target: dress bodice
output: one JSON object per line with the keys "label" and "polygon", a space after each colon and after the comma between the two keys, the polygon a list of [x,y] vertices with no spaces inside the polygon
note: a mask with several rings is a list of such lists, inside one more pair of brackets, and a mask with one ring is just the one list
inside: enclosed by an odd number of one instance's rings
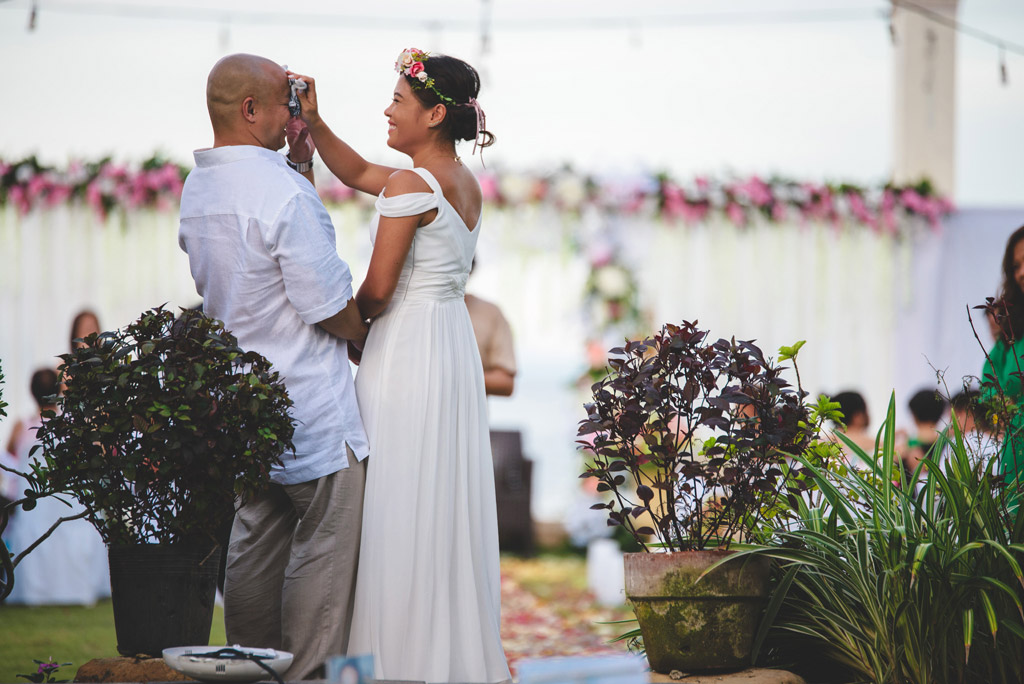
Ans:
{"label": "dress bodice", "polygon": [[424,300],[440,300],[463,297],[479,233],[480,221],[470,230],[453,206],[447,201],[438,182],[430,172],[423,168],[411,169],[422,177],[433,192],[414,193],[385,197],[382,192],[376,202],[377,214],[370,223],[371,240],[375,243],[378,238],[380,216],[397,217],[416,215],[436,208],[437,214],[432,222],[417,229],[410,249],[405,261],[392,302]]}

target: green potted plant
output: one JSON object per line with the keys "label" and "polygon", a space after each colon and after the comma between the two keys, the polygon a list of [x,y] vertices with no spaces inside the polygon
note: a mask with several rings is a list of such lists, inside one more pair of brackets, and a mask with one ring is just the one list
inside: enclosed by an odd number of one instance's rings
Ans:
{"label": "green potted plant", "polygon": [[126,328],[87,337],[85,346],[61,356],[60,374],[66,387],[55,414],[46,415],[38,434],[42,455],[28,475],[34,495],[67,494],[78,500],[108,546],[113,608],[120,653],[159,655],[164,647],[208,643],[221,552],[215,532],[233,515],[235,502],[266,488],[271,468],[292,445],[293,422],[288,413],[292,403],[281,380],[264,356],[238,348],[236,340],[220,323],[194,310],[183,310],[178,317],[161,307],[147,311]]}
{"label": "green potted plant", "polygon": [[[588,418],[579,424],[580,445],[590,457],[583,477],[597,477],[599,491],[610,492],[611,501],[593,506],[608,511],[609,524],[624,526],[644,549],[625,556],[626,595],[634,607],[650,666],[657,672],[732,669],[749,666],[752,642],[768,587],[769,560],[723,564],[708,573],[710,568],[732,552],[731,545],[765,539],[806,491],[807,478],[800,464],[791,465],[793,456],[804,454],[814,463],[833,455],[835,446],[817,440],[822,424],[835,408],[823,396],[815,406],[805,403],[803,390],[784,379],[784,367],[775,365],[753,342],[713,340],[693,322],[665,326],[654,337],[611,350],[608,375],[593,385],[593,401],[587,405]],[[793,359],[802,343],[781,350],[781,361]]]}

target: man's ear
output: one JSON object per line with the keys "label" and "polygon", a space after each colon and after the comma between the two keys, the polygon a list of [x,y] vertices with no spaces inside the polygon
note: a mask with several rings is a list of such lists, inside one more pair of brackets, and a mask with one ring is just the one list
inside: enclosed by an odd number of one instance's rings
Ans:
{"label": "man's ear", "polygon": [[255,123],[256,115],[255,97],[249,96],[244,99],[241,104],[241,111],[243,118],[250,123]]}

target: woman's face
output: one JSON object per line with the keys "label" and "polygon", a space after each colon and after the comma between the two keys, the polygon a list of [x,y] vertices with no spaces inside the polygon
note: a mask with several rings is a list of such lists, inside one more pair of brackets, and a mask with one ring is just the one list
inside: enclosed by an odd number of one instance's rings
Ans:
{"label": "woman's face", "polygon": [[1024,239],[1020,239],[1016,244],[1013,251],[1013,277],[1019,289],[1024,293]]}
{"label": "woman's face", "polygon": [[388,146],[399,151],[408,151],[410,147],[424,138],[429,128],[429,112],[416,97],[404,76],[399,76],[391,103],[383,112],[388,120]]}

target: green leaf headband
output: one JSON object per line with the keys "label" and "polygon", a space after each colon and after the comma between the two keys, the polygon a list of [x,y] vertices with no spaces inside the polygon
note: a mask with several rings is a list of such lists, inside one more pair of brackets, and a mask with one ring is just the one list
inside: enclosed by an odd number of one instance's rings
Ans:
{"label": "green leaf headband", "polygon": [[436,88],[434,79],[428,76],[423,63],[429,58],[429,53],[413,48],[408,48],[400,54],[395,64],[395,70],[401,74],[417,81],[424,87],[431,90],[447,105],[458,105],[455,100],[443,94]]}

